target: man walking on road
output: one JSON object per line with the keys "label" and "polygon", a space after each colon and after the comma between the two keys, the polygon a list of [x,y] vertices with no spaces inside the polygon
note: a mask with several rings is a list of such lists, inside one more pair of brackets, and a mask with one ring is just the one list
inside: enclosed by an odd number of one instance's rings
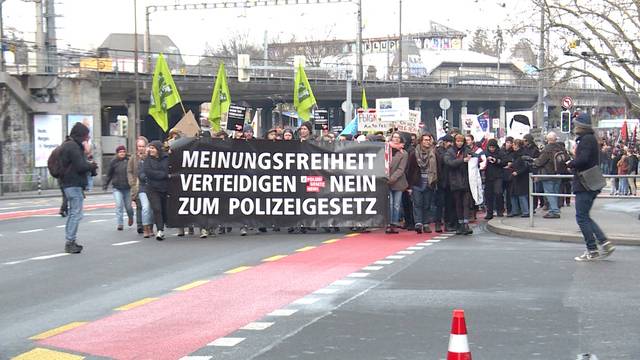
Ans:
{"label": "man walking on road", "polygon": [[60,163],[63,170],[61,177],[61,183],[68,202],[68,215],[65,230],[65,235],[66,241],[65,248],[65,252],[70,253],[80,253],[84,247],[76,243],[76,236],[80,220],[83,218],[83,209],[84,191],[87,185],[88,174],[94,172],[97,168],[97,163],[87,161],[84,155],[84,151],[83,142],[89,139],[89,129],[81,123],[76,123],[73,127],[68,138],[61,146],[60,159]]}
{"label": "man walking on road", "polygon": [[[590,216],[590,211],[596,198],[600,191],[591,191],[582,184],[579,178],[578,174],[591,168],[598,165],[599,161],[599,146],[587,114],[582,113],[573,121],[576,137],[577,147],[575,153],[575,159],[567,163],[568,167],[574,170],[573,187],[576,198],[575,202],[576,220],[583,235],[587,250],[581,255],[574,258],[577,261],[591,261],[605,258],[611,254],[615,249],[612,243],[607,240],[606,236],[601,229]],[[598,244],[600,244],[602,249],[600,253],[598,250]]]}

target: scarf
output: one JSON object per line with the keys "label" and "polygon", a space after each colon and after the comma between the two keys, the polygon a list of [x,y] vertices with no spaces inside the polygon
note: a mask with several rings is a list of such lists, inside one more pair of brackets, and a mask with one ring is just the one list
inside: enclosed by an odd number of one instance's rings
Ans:
{"label": "scarf", "polygon": [[438,181],[437,164],[437,160],[433,148],[427,149],[423,149],[422,146],[417,146],[415,150],[416,159],[421,172],[427,174],[428,184],[432,187]]}

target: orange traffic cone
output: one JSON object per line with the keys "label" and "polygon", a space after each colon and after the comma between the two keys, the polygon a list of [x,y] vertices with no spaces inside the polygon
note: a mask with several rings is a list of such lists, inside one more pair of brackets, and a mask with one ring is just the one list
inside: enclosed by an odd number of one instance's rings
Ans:
{"label": "orange traffic cone", "polygon": [[466,323],[463,310],[456,309],[453,312],[452,328],[449,343],[447,360],[470,360],[472,359],[468,344]]}

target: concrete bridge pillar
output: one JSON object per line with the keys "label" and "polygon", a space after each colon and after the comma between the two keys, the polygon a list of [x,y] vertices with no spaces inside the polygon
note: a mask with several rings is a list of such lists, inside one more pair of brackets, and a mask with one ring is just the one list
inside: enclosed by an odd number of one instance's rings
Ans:
{"label": "concrete bridge pillar", "polygon": [[468,102],[466,101],[462,101],[461,104],[461,116],[467,115],[468,113]]}

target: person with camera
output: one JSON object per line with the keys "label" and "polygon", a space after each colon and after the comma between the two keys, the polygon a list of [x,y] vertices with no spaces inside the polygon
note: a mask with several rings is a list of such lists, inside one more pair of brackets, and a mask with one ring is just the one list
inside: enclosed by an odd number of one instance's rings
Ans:
{"label": "person with camera", "polygon": [[516,139],[513,144],[514,153],[512,154],[513,158],[513,161],[510,168],[512,177],[511,186],[511,193],[512,213],[508,214],[507,217],[513,217],[517,216],[526,217],[530,215],[528,198],[529,192],[529,184],[528,177],[530,170],[532,158],[526,151],[524,141],[520,139]]}
{"label": "person with camera", "polygon": [[485,171],[485,197],[486,213],[485,220],[492,220],[494,215],[494,209],[497,213],[498,218],[499,217],[503,216],[502,210],[504,205],[503,202],[502,190],[503,186],[503,171],[505,156],[499,148],[498,143],[496,139],[489,139],[487,143],[487,152],[486,150],[487,163]]}
{"label": "person with camera", "polygon": [[68,215],[65,230],[65,252],[76,254],[80,253],[84,249],[82,245],[77,244],[77,232],[80,221],[83,216],[82,212],[83,208],[84,192],[87,186],[88,173],[95,177],[98,166],[95,162],[90,162],[85,158],[83,142],[89,139],[89,128],[78,122],[73,127],[67,140],[61,145],[60,156],[60,164],[63,171],[60,177],[60,182],[68,202]]}
{"label": "person with camera", "polygon": [[472,198],[469,181],[468,168],[468,163],[474,155],[471,150],[465,144],[465,137],[458,133],[455,137],[454,145],[447,151],[444,158],[445,163],[449,170],[448,174],[449,178],[449,187],[452,193],[458,221],[456,232],[459,235],[469,235],[473,233],[469,226]]}

